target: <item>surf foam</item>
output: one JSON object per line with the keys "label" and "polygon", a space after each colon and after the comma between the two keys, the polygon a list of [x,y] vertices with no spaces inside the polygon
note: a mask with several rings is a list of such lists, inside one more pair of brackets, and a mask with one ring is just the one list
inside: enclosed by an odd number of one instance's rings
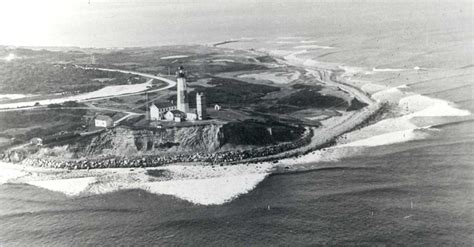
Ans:
{"label": "surf foam", "polygon": [[1,168],[0,175],[0,185],[3,184],[10,182],[8,181],[10,180],[27,175],[28,173],[15,168],[16,167],[11,167],[14,166],[0,161],[0,170]]}
{"label": "surf foam", "polygon": [[175,59],[182,58],[186,58],[190,56],[188,55],[175,55],[171,56],[167,56],[159,58],[162,60]]}
{"label": "surf foam", "polygon": [[[29,172],[29,177],[16,181],[14,179],[28,174],[21,171],[21,166],[11,165],[12,169],[2,169],[1,177],[1,181],[12,181],[18,183],[24,183],[49,190],[59,192],[69,196],[96,195],[131,189],[140,189],[152,193],[169,195],[201,205],[216,205],[228,202],[242,194],[246,193],[251,190],[270,173],[271,164],[250,165],[238,165],[218,167],[208,166],[195,166],[173,165],[156,168],[140,169],[101,169],[88,171],[74,171],[70,174],[66,171],[57,170],[53,173],[43,173],[47,170],[37,168]],[[154,170],[168,172],[167,176],[154,176],[147,173]],[[5,165],[1,168],[10,168]]]}
{"label": "surf foam", "polygon": [[268,175],[264,173],[259,174],[251,174],[235,176],[230,176],[202,179],[174,180],[159,182],[146,183],[139,187],[151,193],[170,195],[189,201],[196,204],[207,205],[216,205],[228,202],[242,194],[246,193],[251,190]]}
{"label": "surf foam", "polygon": [[411,112],[412,112],[411,116],[424,117],[431,117],[454,116],[467,116],[471,114],[468,110],[464,110],[456,108],[454,104],[444,100],[427,97],[422,95],[417,94],[402,98],[399,102],[399,106]]}
{"label": "surf foam", "polygon": [[416,131],[418,129],[407,129],[409,130],[396,131],[374,136],[364,139],[344,144],[336,146],[339,148],[350,147],[357,147],[361,146],[370,147],[378,146],[387,145],[405,142],[421,139],[425,138],[427,135],[421,133]]}
{"label": "surf foam", "polygon": [[86,188],[92,183],[96,182],[96,177],[87,177],[83,178],[59,179],[52,180],[34,181],[30,181],[26,183],[28,184],[49,190],[63,193],[69,196],[76,196],[86,191]]}
{"label": "surf foam", "polygon": [[293,48],[298,49],[334,49],[334,47],[328,46],[312,45],[299,45],[301,46],[296,46]]}

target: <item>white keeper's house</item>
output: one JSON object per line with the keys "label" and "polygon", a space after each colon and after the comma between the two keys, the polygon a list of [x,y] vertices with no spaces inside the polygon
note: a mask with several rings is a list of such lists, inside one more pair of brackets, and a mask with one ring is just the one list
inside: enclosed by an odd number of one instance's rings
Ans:
{"label": "white keeper's house", "polygon": [[177,108],[177,106],[172,103],[168,102],[164,102],[166,103],[160,103],[152,104],[149,109],[150,113],[150,120],[160,120],[164,119],[164,117],[165,113],[169,111],[176,110]]}

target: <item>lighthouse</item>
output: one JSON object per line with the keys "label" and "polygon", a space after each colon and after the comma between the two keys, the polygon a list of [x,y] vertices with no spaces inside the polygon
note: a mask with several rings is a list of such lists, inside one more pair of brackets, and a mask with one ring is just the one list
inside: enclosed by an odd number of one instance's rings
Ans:
{"label": "lighthouse", "polygon": [[177,109],[185,113],[189,112],[189,106],[187,96],[186,79],[186,75],[183,67],[181,65],[176,73],[177,81]]}

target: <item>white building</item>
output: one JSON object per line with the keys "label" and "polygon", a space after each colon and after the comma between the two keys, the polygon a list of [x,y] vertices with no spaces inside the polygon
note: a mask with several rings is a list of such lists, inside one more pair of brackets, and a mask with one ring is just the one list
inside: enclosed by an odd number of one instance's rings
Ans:
{"label": "white building", "polygon": [[186,120],[189,121],[194,121],[198,119],[198,115],[195,113],[187,112],[186,115]]}
{"label": "white building", "polygon": [[99,115],[95,118],[94,122],[96,127],[104,127],[102,128],[112,127],[114,122],[113,123],[113,119],[111,117],[104,115]]}
{"label": "white building", "polygon": [[43,145],[43,141],[42,138],[32,138],[30,141],[30,143],[37,146],[41,146]]}
{"label": "white building", "polygon": [[165,113],[164,118],[168,121],[182,122],[183,121],[186,119],[186,113],[183,112],[178,110],[172,110]]}
{"label": "white building", "polygon": [[164,114],[169,111],[176,110],[177,108],[178,107],[172,104],[173,103],[165,102],[167,103],[152,104],[149,108],[150,116],[150,120],[155,121],[164,119]]}

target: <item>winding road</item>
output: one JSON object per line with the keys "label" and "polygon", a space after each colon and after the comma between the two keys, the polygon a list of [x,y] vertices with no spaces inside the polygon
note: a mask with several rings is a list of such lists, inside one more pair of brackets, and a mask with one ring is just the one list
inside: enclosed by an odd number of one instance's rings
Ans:
{"label": "winding road", "polygon": [[[151,93],[166,90],[175,86],[177,82],[163,77],[150,74],[116,69],[94,68],[87,68],[78,66],[79,68],[86,69],[93,69],[105,71],[111,71],[141,76],[151,79],[146,82],[141,84],[130,85],[108,86],[94,92],[87,93],[71,96],[61,98],[47,99],[32,101],[27,101],[11,103],[0,104],[0,111],[14,111],[30,109],[41,108],[51,104],[60,104],[67,101],[88,102],[112,98],[125,97],[147,93]],[[152,80],[158,80],[167,83],[166,86],[150,90]]]}

